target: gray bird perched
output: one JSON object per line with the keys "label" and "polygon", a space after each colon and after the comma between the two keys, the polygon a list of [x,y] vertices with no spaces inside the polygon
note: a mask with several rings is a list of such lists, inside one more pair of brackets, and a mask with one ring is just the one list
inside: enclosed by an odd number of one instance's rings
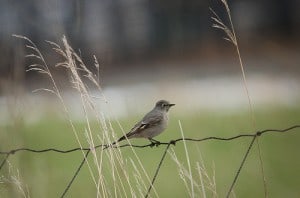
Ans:
{"label": "gray bird perched", "polygon": [[152,144],[155,144],[160,143],[152,138],[162,133],[167,127],[168,123],[168,112],[170,108],[171,107],[175,105],[176,104],[172,104],[165,100],[158,100],[160,101],[156,102],[155,107],[148,113],[144,116],[142,120],[135,125],[128,133],[120,138],[115,142],[114,141],[111,145],[117,144],[116,143],[126,139],[137,138],[146,138],[150,140]]}

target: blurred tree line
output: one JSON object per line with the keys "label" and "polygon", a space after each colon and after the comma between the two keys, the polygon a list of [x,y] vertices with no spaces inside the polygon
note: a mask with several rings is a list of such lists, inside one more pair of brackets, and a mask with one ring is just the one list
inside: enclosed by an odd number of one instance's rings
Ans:
{"label": "blurred tree line", "polygon": [[[44,40],[59,42],[62,35],[66,35],[74,49],[80,49],[82,56],[94,54],[101,59],[102,57],[109,62],[118,62],[127,63],[134,60],[151,59],[173,50],[183,53],[190,48],[209,44],[206,40],[223,37],[221,33],[211,28],[212,22],[209,7],[215,10],[221,18],[227,19],[222,4],[217,0],[206,1],[200,0],[164,0],[90,0],[86,1],[74,0],[28,0],[24,1],[0,0],[0,7],[0,78],[20,70],[18,65],[24,66],[20,59],[24,54],[24,43],[10,35],[15,34],[20,34],[28,37],[42,49],[46,46]],[[228,0],[230,6],[235,27],[242,39],[260,38],[265,39],[275,36],[285,39],[298,39],[300,18],[300,0],[294,0],[285,1],[277,0]]]}

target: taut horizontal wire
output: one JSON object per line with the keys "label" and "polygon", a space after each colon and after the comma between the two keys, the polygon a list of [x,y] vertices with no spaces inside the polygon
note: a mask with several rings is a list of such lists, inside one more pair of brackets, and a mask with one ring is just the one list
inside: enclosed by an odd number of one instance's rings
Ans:
{"label": "taut horizontal wire", "polygon": [[101,144],[96,146],[92,148],[81,148],[79,147],[67,150],[62,150],[54,148],[49,148],[40,150],[36,149],[28,148],[20,148],[14,149],[7,151],[0,151],[0,155],[14,154],[18,152],[24,151],[38,153],[48,152],[67,153],[78,151],[87,151],[100,148],[117,148],[130,147],[141,148],[157,146],[162,145],[167,145],[171,142],[173,144],[184,140],[185,141],[201,142],[202,141],[213,140],[228,141],[240,138],[247,137],[251,137],[258,136],[262,135],[266,133],[277,132],[282,133],[290,131],[293,129],[300,128],[300,125],[296,125],[283,129],[267,129],[255,132],[256,133],[248,134],[242,134],[226,138],[222,137],[217,137],[213,136],[199,139],[191,138],[180,138],[166,142],[162,142],[150,143],[145,145],[141,145],[125,144],[118,146],[114,146],[110,147],[110,145],[103,145]]}

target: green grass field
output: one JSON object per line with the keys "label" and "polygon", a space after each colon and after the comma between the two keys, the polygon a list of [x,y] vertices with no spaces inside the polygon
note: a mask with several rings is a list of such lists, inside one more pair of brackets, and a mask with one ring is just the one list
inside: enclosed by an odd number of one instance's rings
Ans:
{"label": "green grass field", "polygon": [[[9,161],[0,172],[0,197],[25,197],[56,197],[60,197],[84,156],[79,152],[64,154],[51,152],[41,153],[19,152],[9,157]],[[265,134],[259,138],[268,197],[300,197],[299,185],[300,181],[300,158],[298,152],[300,148],[300,129],[295,129],[284,134],[276,133]],[[206,172],[212,179],[215,174],[216,191],[219,198],[225,196],[250,142],[252,138],[242,138],[226,142],[213,140],[202,142],[188,142],[187,146],[194,183],[194,190],[196,197],[202,197],[200,177],[197,168],[197,163],[204,163]],[[35,149],[55,148],[65,150],[79,146],[68,122],[50,117],[33,124],[26,124],[19,119],[11,126],[2,126],[0,135],[1,141],[1,151],[24,147]],[[198,112],[200,113],[182,117],[177,114],[171,114],[170,125],[166,132],[157,137],[157,140],[166,142],[171,139],[176,139],[181,137],[178,121],[180,119],[185,137],[196,138],[202,138],[210,136],[227,137],[233,136],[238,134],[253,133],[254,128],[248,112],[224,113],[220,114],[216,112]],[[114,198],[116,194],[126,196],[118,190],[123,188],[129,198],[132,195],[131,188],[136,196],[141,197],[146,193],[149,183],[142,171],[131,148],[127,147],[121,149],[124,165],[116,163],[113,172],[107,155],[103,157],[103,173],[105,178],[107,195]],[[256,142],[234,187],[235,197],[264,197],[264,185]],[[179,169],[169,153],[163,163],[154,186],[159,197],[189,197],[191,189],[190,182],[186,176],[187,187],[179,175]],[[300,109],[273,107],[255,111],[256,130],[268,129],[282,129],[300,123]],[[65,197],[96,197],[97,191],[90,172],[85,164]],[[134,149],[151,180],[166,146],[162,146],[152,148]],[[179,142],[172,148],[181,164],[189,171],[186,157],[183,142]],[[85,147],[89,147],[83,132],[86,124],[76,122],[75,127],[80,133],[81,144]],[[139,117],[134,117],[127,120],[120,120],[121,124],[125,130],[129,130],[131,126]],[[93,157],[91,154],[88,161],[96,179],[98,177],[96,168],[93,164]],[[101,135],[98,124],[93,121],[92,130],[95,136]],[[145,140],[137,139],[131,143],[141,145],[149,143]],[[122,135],[118,126],[113,120],[112,125],[117,134]],[[212,192],[206,187],[206,197],[214,197]],[[122,173],[125,169],[128,174],[130,185]],[[142,174],[136,175],[132,161]],[[119,174],[118,179],[113,179],[113,174]],[[153,190],[150,195],[156,197]],[[1,155],[1,160],[5,157]],[[112,152],[108,150],[103,152]]]}

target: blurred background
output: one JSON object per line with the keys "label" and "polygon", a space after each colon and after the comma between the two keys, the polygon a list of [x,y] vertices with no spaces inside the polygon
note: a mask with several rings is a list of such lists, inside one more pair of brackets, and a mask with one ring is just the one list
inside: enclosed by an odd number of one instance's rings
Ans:
{"label": "blurred background", "polygon": [[[93,55],[97,56],[100,66],[100,81],[105,99],[98,91],[90,89],[101,111],[121,120],[126,131],[144,113],[151,109],[157,100],[166,98],[177,105],[172,111],[172,129],[178,131],[178,120],[187,123],[187,135],[200,138],[213,134],[223,136],[265,128],[284,128],[293,124],[299,124],[300,80],[300,1],[296,0],[283,1],[279,0],[232,0],[228,1],[244,65],[249,93],[254,110],[254,116],[249,115],[249,104],[243,83],[241,70],[234,46],[224,39],[224,33],[212,27],[213,22],[211,8],[229,25],[226,11],[221,1],[185,0],[126,0],[122,1],[98,0],[81,1],[77,0],[36,0],[20,1],[0,0],[0,134],[2,150],[24,146],[40,148],[66,146],[63,138],[56,140],[62,129],[70,136],[74,136],[70,128],[62,128],[69,125],[57,121],[64,117],[59,100],[48,93],[31,93],[35,89],[52,87],[49,78],[35,72],[26,72],[30,64],[36,63],[35,59],[25,58],[26,54],[32,53],[26,46],[26,41],[11,36],[14,34],[26,36],[34,42],[43,54],[70,110],[71,118],[80,123],[84,117],[83,110],[79,100],[69,82],[69,74],[66,70],[53,67],[56,63],[62,61],[61,57],[53,50],[46,40],[62,44],[61,38],[65,35],[70,44],[85,62],[89,69],[96,73]],[[289,143],[300,138],[298,134],[275,148],[273,140],[263,144],[267,169],[267,177],[274,182],[270,189],[270,197],[300,197],[300,191],[296,187],[300,177],[300,157],[288,156],[279,148],[284,148],[290,153],[300,149],[297,142]],[[285,172],[284,161],[295,160],[290,173]],[[228,185],[236,166],[229,165],[232,169],[225,178],[224,184]],[[261,178],[261,172],[255,170],[245,177]],[[180,132],[161,137],[166,140],[180,136]],[[249,189],[241,187],[238,195],[249,195]],[[186,195],[184,189],[178,188],[180,192],[174,191],[175,195]],[[34,198],[43,194],[30,188]],[[209,163],[213,160],[223,162],[220,153],[217,160],[209,156]],[[270,168],[276,159],[281,166]],[[273,154],[274,149],[278,149],[279,157]],[[19,166],[32,171],[32,166]],[[16,195],[7,190],[2,190],[9,195]],[[170,195],[170,189],[162,195]],[[219,149],[207,152],[220,152]],[[221,188],[220,195],[225,193]],[[298,176],[292,175],[298,172]],[[25,179],[25,183],[31,183]]]}
{"label": "blurred background", "polygon": [[[149,1],[145,0],[107,1],[103,0],[79,1],[34,1],[18,2],[5,0],[1,2],[0,15],[0,51],[1,55],[0,64],[0,95],[10,94],[14,90],[23,91],[27,93],[37,88],[46,87],[50,84],[48,79],[33,72],[24,72],[35,60],[23,58],[30,50],[25,49],[26,42],[11,36],[17,34],[25,36],[32,40],[42,52],[50,66],[58,62],[60,58],[44,40],[48,40],[61,44],[61,39],[64,34],[73,48],[79,53],[89,68],[95,72],[93,65],[94,60],[93,55],[97,57],[100,64],[100,78],[101,85],[109,90],[109,94],[117,94],[123,101],[136,103],[137,98],[143,100],[140,104],[153,102],[157,99],[164,97],[170,100],[186,101],[207,107],[217,107],[225,105],[236,106],[236,102],[247,102],[243,91],[239,90],[241,81],[241,73],[236,53],[232,44],[222,39],[225,35],[222,31],[212,28],[211,7],[228,24],[227,14],[222,4],[218,1]],[[295,101],[299,96],[298,82],[300,58],[298,54],[299,50],[300,15],[299,11],[300,5],[298,0],[282,1],[252,1],[245,0],[241,1],[228,1],[247,75],[251,97],[255,98],[256,103],[270,99],[271,103],[276,100],[285,104]],[[67,75],[66,71],[53,69],[54,76],[64,85]],[[108,88],[113,87],[117,89],[126,85],[131,85],[133,93],[125,89],[126,96]],[[199,94],[199,98],[189,96],[188,91],[192,89],[201,89],[193,94]],[[221,94],[223,100],[219,100],[221,90],[229,94]],[[117,97],[108,95],[112,103]],[[224,89],[224,82],[228,83],[228,89]],[[119,107],[124,104],[115,101]],[[174,94],[169,96],[169,91]]]}

